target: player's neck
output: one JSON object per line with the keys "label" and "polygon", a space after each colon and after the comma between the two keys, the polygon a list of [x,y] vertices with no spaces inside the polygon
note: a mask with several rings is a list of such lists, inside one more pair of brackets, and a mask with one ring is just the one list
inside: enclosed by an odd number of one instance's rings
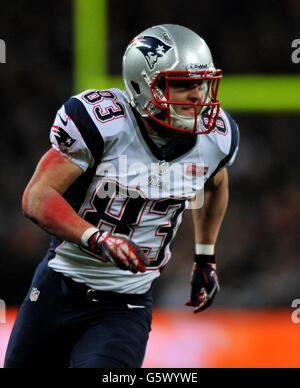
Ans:
{"label": "player's neck", "polygon": [[176,136],[176,131],[175,131],[160,124],[151,119],[151,121],[143,118],[141,118],[143,123],[144,127],[149,135],[152,135],[160,137],[169,139],[175,136]]}

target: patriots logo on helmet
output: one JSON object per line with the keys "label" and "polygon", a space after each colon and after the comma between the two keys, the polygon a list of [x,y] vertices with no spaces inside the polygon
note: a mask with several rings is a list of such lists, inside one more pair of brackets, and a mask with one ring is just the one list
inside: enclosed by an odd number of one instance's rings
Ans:
{"label": "patriots logo on helmet", "polygon": [[163,42],[155,37],[149,36],[144,36],[138,38],[131,42],[131,47],[136,47],[144,56],[150,69],[153,70],[155,66],[159,59],[163,57],[172,47],[167,45]]}
{"label": "patriots logo on helmet", "polygon": [[65,130],[58,126],[54,125],[52,128],[52,132],[53,132],[56,139],[59,147],[62,151],[66,151],[67,149],[73,145],[76,140],[71,137]]}

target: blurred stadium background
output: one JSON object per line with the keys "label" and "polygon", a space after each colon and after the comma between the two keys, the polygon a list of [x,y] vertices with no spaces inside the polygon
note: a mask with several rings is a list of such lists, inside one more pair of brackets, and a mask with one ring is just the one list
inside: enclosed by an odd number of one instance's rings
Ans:
{"label": "blurred stadium background", "polygon": [[292,62],[292,41],[300,38],[300,4],[298,0],[240,2],[236,0],[185,3],[178,0],[127,1],[107,0],[32,2],[22,0],[10,6],[1,7],[0,24],[0,38],[6,42],[6,64],[0,64],[1,110],[1,155],[0,238],[1,246],[0,275],[0,299],[6,303],[5,324],[0,318],[0,366],[2,366],[7,340],[18,308],[30,283],[34,269],[45,253],[50,239],[47,235],[23,217],[20,205],[22,193],[39,158],[49,147],[48,135],[56,110],[74,93],[87,88],[121,87],[121,58],[130,39],[148,26],[163,23],[178,23],[191,28],[205,38],[211,49],[217,66],[223,69],[224,78],[221,84],[221,105],[230,112],[239,125],[241,136],[240,150],[236,162],[230,169],[230,202],[217,247],[217,254],[221,291],[211,309],[195,316],[184,305],[190,290],[189,283],[193,254],[193,244],[191,215],[186,213],[174,247],[173,259],[157,284],[154,296],[155,304],[153,325],[144,367],[300,367],[300,339],[299,326],[291,321],[292,300],[300,298],[299,234],[300,230],[300,74],[300,65]]}

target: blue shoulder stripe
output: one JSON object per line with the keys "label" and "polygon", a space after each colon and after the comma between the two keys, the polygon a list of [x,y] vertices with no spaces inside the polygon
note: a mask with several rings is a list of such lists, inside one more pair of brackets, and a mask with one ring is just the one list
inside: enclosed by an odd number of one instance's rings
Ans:
{"label": "blue shoulder stripe", "polygon": [[230,127],[231,131],[231,144],[229,152],[225,158],[221,160],[219,164],[216,169],[210,177],[210,178],[214,176],[223,168],[227,165],[233,156],[239,144],[239,132],[237,124],[235,122],[230,115],[230,114],[224,111],[225,114],[229,122]]}
{"label": "blue shoulder stripe", "polygon": [[236,123],[232,118],[229,113],[228,113],[224,111],[225,114],[229,122],[231,130],[231,145],[230,150],[228,155],[230,160],[236,151],[237,148],[239,144],[239,132],[238,127]]}
{"label": "blue shoulder stripe", "polygon": [[92,154],[95,161],[96,166],[100,163],[103,152],[104,146],[104,142],[102,137],[97,127],[89,115],[82,102],[77,99],[78,98],[71,97],[64,105],[66,113],[73,121],[80,132],[84,140]]}

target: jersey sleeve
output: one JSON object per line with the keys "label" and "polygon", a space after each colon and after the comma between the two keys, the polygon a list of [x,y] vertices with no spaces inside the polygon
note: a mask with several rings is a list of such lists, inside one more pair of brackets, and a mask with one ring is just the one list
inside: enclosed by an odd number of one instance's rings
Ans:
{"label": "jersey sleeve", "polygon": [[234,162],[238,151],[239,145],[239,131],[238,126],[231,116],[226,112],[225,114],[226,114],[230,127],[231,133],[231,143],[229,152],[226,158],[226,162],[224,166],[225,167],[232,165]]}
{"label": "jersey sleeve", "polygon": [[222,151],[222,157],[214,170],[210,177],[211,178],[224,168],[232,165],[236,157],[238,151],[239,143],[239,132],[237,124],[235,122],[227,112],[223,111],[223,119],[224,126],[220,129],[222,129],[222,133],[226,135],[220,138],[224,140],[219,146]]}
{"label": "jersey sleeve", "polygon": [[101,159],[103,151],[103,139],[98,129],[89,115],[82,102],[72,96],[58,111],[50,132],[50,140],[53,148],[80,167],[84,171],[99,163]]}

